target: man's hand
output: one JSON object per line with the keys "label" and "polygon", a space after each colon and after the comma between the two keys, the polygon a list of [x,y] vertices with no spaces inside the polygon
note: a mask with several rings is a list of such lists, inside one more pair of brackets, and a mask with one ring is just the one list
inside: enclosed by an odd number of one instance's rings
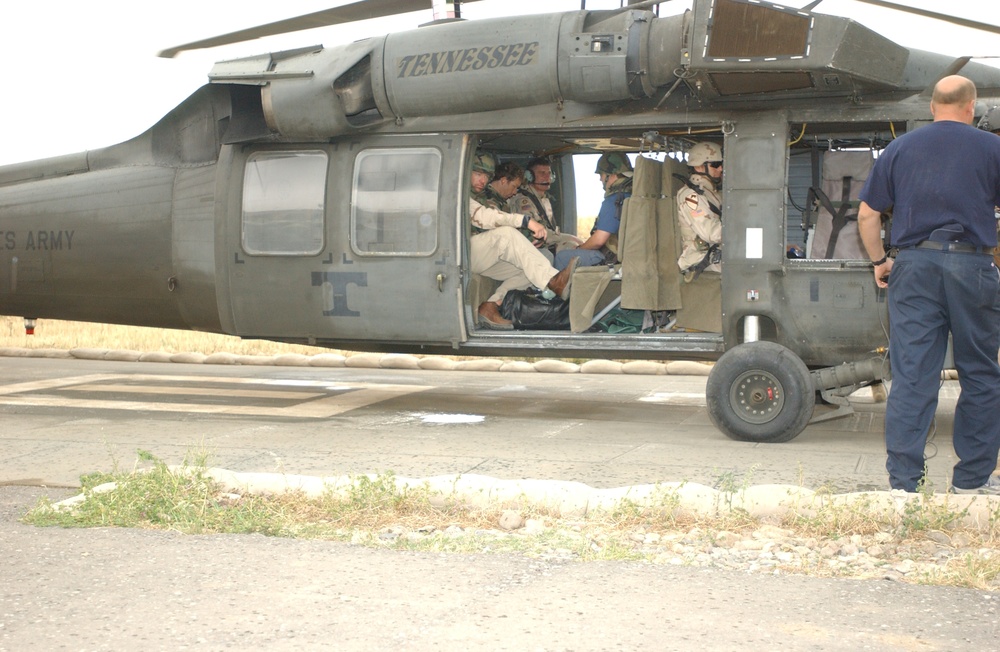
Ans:
{"label": "man's hand", "polygon": [[878,287],[883,288],[888,288],[888,279],[895,260],[891,258],[887,258],[885,262],[879,265],[874,267],[875,280]]}
{"label": "man's hand", "polygon": [[545,227],[534,219],[530,219],[528,223],[528,228],[531,232],[535,240],[543,242],[547,239],[547,231]]}
{"label": "man's hand", "polygon": [[[862,201],[859,206],[858,221],[859,233],[865,248],[872,262],[882,260],[886,253],[883,246],[881,230],[881,213],[871,208],[866,202]],[[888,288],[888,277],[894,262],[892,258],[886,257],[884,262],[874,267],[874,275],[877,286],[881,288]]]}

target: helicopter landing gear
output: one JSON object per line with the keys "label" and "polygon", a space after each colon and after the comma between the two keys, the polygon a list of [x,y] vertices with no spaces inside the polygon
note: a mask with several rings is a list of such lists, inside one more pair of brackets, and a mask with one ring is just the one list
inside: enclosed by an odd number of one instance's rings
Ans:
{"label": "helicopter landing gear", "polygon": [[755,341],[742,344],[725,353],[716,363],[708,378],[706,393],[709,414],[716,426],[733,440],[766,443],[788,442],[802,432],[812,416],[815,405],[815,386],[809,370],[801,359],[784,346],[768,341]]}

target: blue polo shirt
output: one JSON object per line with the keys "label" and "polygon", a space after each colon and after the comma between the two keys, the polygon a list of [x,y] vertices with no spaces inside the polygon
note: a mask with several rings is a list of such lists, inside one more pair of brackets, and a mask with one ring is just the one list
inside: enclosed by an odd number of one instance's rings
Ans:
{"label": "blue polo shirt", "polygon": [[631,196],[631,192],[616,192],[606,197],[602,203],[594,226],[594,230],[601,230],[613,234],[618,233],[621,221],[621,208],[620,204],[627,198]]}
{"label": "blue polo shirt", "polygon": [[1000,206],[1000,136],[954,121],[938,121],[921,127],[894,140],[879,156],[859,198],[875,210],[882,211],[893,208],[890,244],[899,248],[909,247],[929,238],[935,229],[944,228],[957,234],[952,239],[980,246],[992,247],[997,245],[997,229],[993,206]]}

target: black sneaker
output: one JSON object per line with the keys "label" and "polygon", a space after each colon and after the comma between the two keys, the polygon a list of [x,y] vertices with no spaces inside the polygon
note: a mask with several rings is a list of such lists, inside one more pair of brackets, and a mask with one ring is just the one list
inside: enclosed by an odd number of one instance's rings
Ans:
{"label": "black sneaker", "polygon": [[956,487],[952,484],[951,488],[951,493],[956,494],[991,495],[995,495],[1000,496],[1000,478],[992,474],[985,484],[977,488],[971,489],[964,489]]}

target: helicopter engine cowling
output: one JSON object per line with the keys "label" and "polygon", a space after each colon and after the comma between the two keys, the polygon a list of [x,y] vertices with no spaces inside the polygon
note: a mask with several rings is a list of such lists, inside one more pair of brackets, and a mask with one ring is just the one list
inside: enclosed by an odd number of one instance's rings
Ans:
{"label": "helicopter engine cowling", "polygon": [[[859,103],[866,97],[916,95],[931,87],[940,76],[959,71],[973,79],[979,89],[1000,87],[996,69],[902,47],[850,20],[753,0],[713,0],[681,15],[658,17],[646,10],[582,11],[443,23],[327,49],[320,46],[218,63],[210,75],[211,82],[260,86],[260,110],[247,110],[233,117],[226,143],[275,135],[290,139],[326,139],[388,124],[419,120],[426,129],[440,129],[453,116],[508,112],[495,117],[516,123],[515,109],[550,106],[561,113],[565,105],[574,104],[577,112],[618,110],[607,105],[632,103],[628,111],[675,105],[739,105],[807,100],[823,95]],[[544,115],[535,112],[530,119],[537,125]],[[269,133],[261,133],[261,113]]]}
{"label": "helicopter engine cowling", "polygon": [[581,11],[440,24],[329,49],[309,48],[300,51],[219,63],[210,77],[213,82],[263,85],[264,112],[269,128],[287,138],[326,137],[390,120],[473,113],[571,101],[591,103],[611,102],[650,96],[661,71],[671,71],[678,66],[683,16],[658,19],[649,11]]}
{"label": "helicopter engine cowling", "polygon": [[[387,40],[381,68],[387,101],[394,115],[403,116],[478,112],[552,103],[557,101],[608,102],[644,97],[652,90],[643,86],[636,71],[648,69],[647,50],[653,13],[640,11],[612,12],[579,12],[514,17],[474,23],[445,25],[391,35]],[[679,52],[679,40],[660,50],[675,55]],[[434,37],[437,28],[448,28],[447,39]]]}

